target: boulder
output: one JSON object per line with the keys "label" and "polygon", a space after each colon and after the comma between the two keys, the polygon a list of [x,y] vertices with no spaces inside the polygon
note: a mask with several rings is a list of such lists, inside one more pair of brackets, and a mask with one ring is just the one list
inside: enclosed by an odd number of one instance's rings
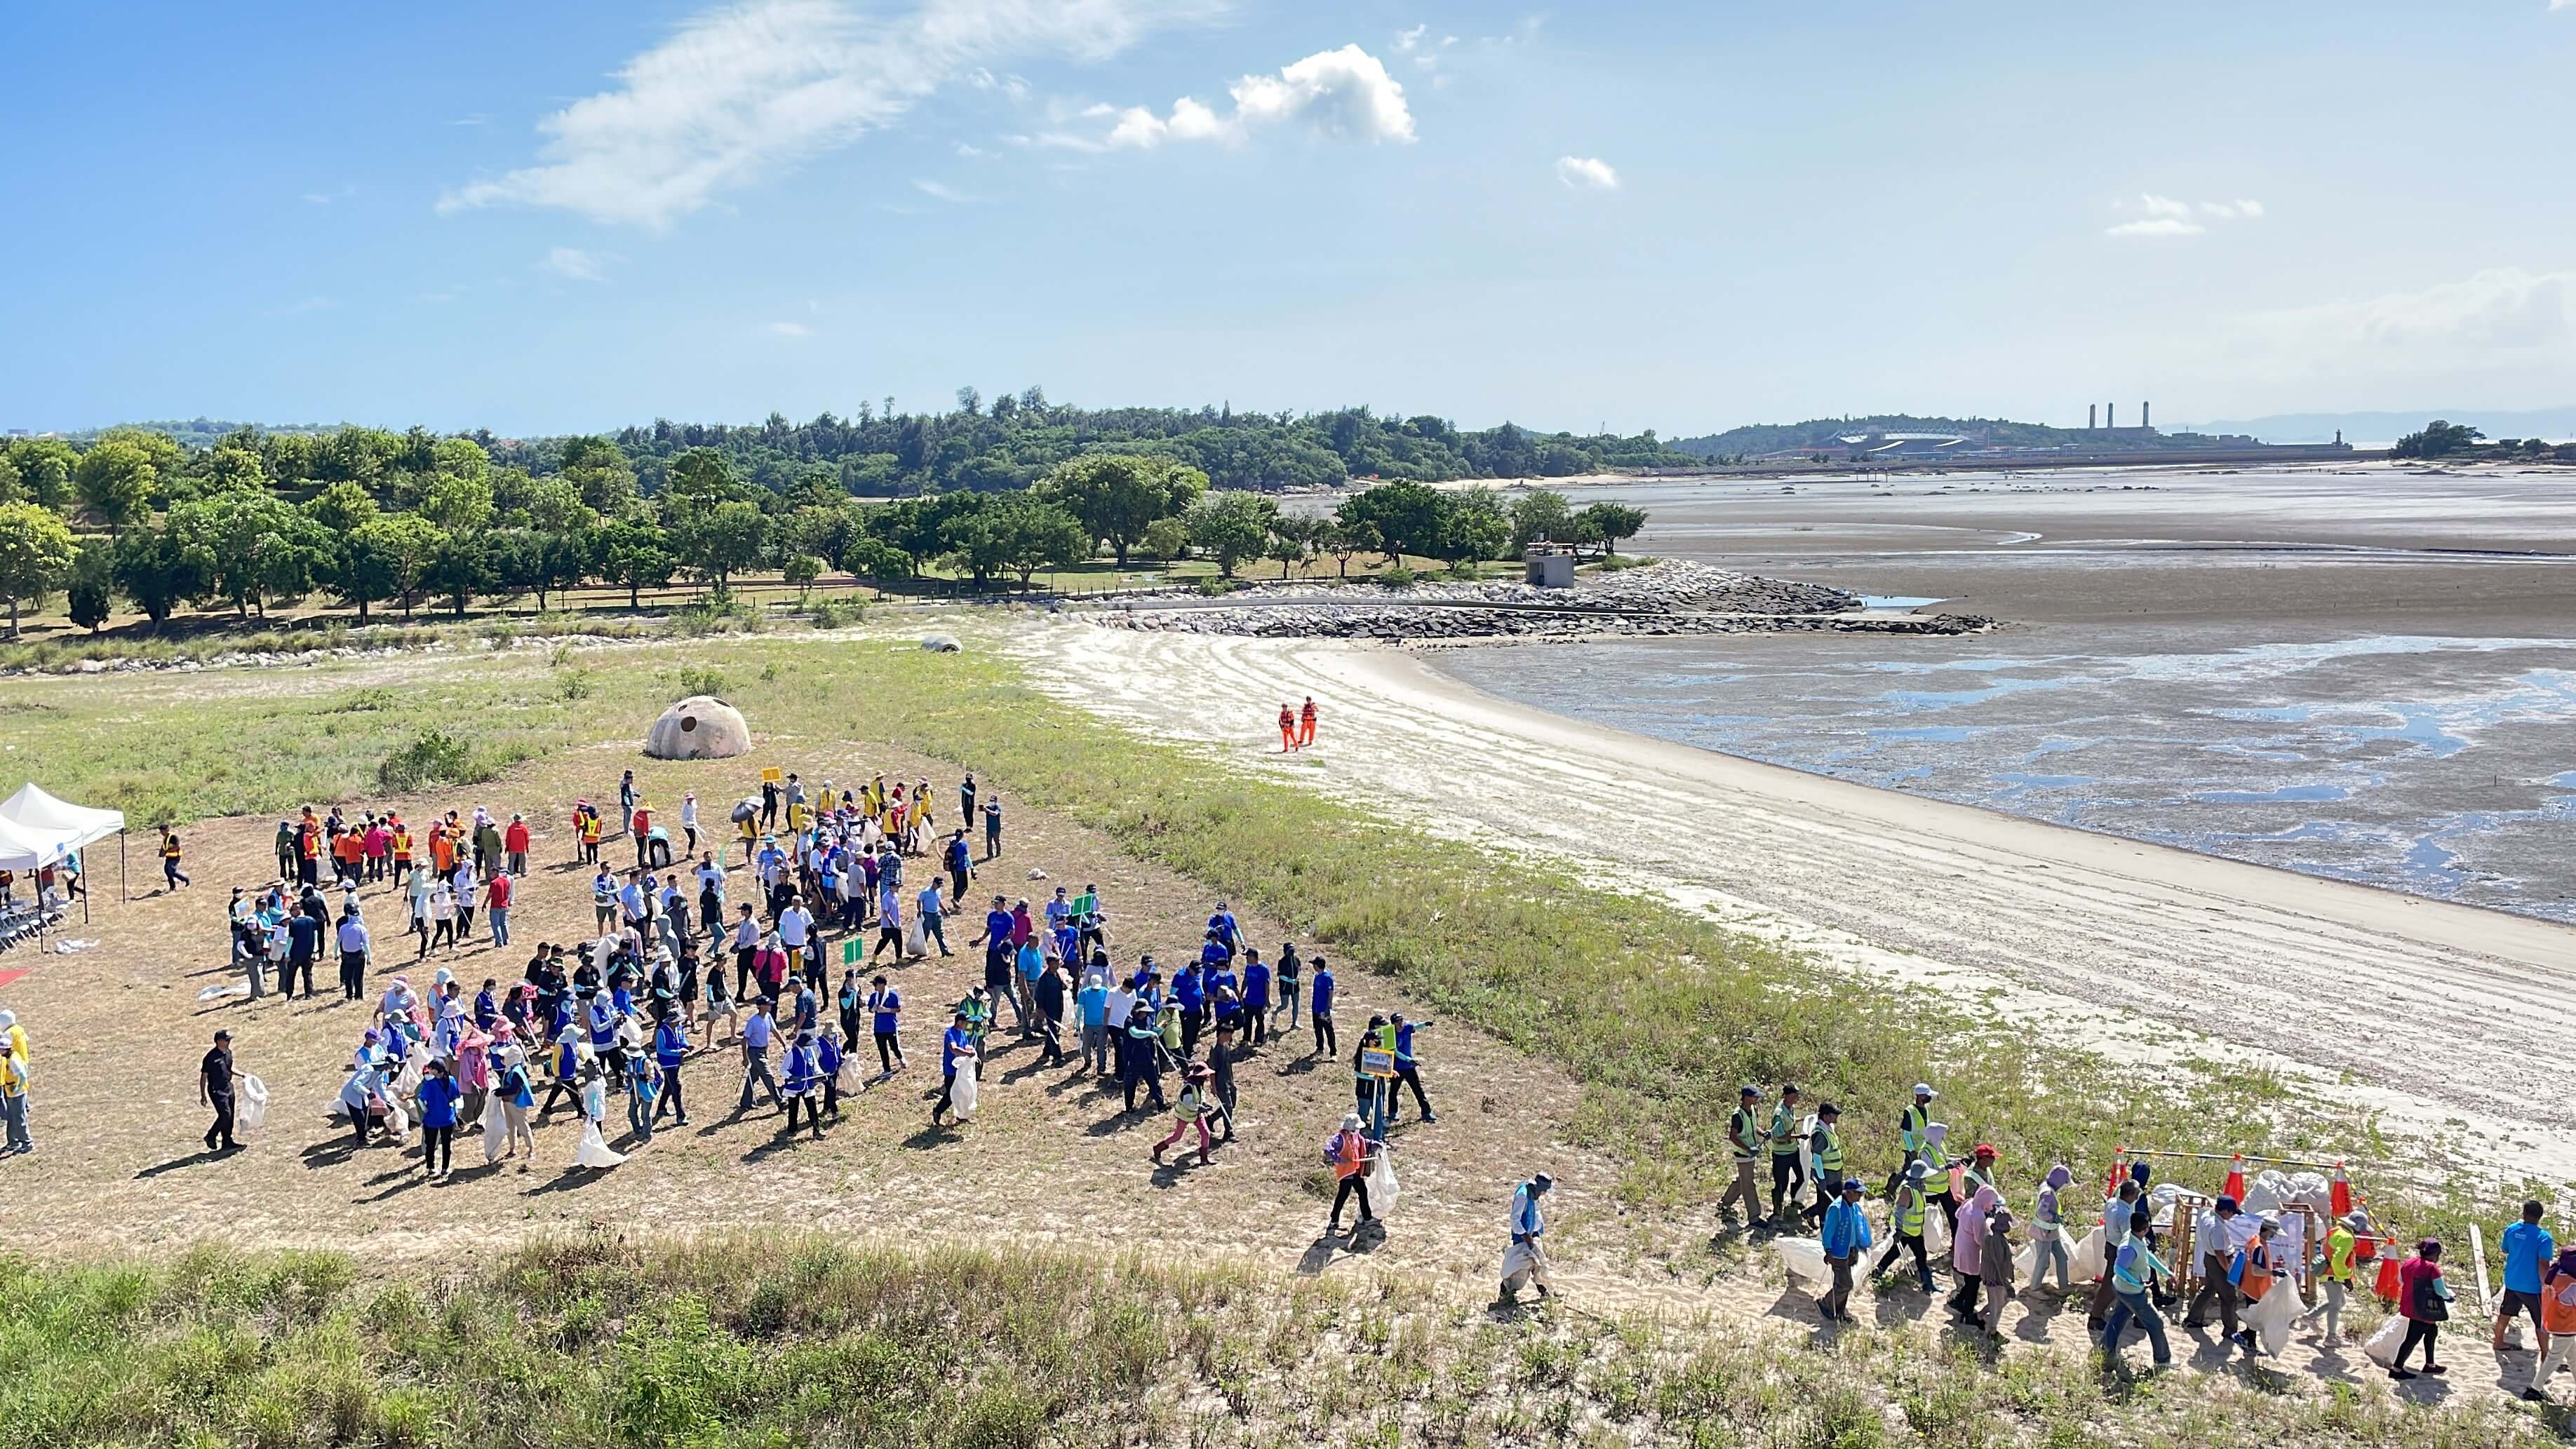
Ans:
{"label": "boulder", "polygon": [[735,708],[711,696],[691,696],[669,706],[650,728],[643,751],[650,757],[661,759],[724,759],[746,754],[752,746],[746,721]]}

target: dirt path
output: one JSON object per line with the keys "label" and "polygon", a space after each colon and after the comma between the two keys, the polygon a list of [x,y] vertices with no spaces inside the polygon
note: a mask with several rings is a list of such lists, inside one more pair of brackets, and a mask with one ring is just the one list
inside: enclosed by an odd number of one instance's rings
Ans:
{"label": "dirt path", "polygon": [[[2505,1162],[2510,1175],[2576,1176],[2576,1144],[2559,1131],[2558,1090],[2576,1064],[2565,1047],[2576,1024],[2576,930],[2100,836],[1828,779],[1583,724],[1485,696],[1396,651],[1335,643],[1153,635],[1064,623],[1039,635],[1058,667],[1039,678],[1083,682],[1068,698],[1166,737],[1204,741],[1227,758],[1441,828],[1570,857],[1592,872],[1667,891],[1736,925],[1869,969],[1993,998],[2026,1023],[2147,1060],[2202,1053],[2306,1070],[2323,1090],[2485,1168]],[[1325,712],[1318,748],[1284,759],[1263,737],[1276,703],[1310,694]]]}

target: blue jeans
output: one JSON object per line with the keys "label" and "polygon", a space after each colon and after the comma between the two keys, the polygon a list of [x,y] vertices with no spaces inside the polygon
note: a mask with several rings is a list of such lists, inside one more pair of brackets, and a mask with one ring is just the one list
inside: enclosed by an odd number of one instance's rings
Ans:
{"label": "blue jeans", "polygon": [[2119,1354],[2119,1344],[2126,1328],[2133,1320],[2144,1327],[2152,1347],[2154,1363],[2159,1366],[2170,1364],[2171,1358],[2162,1317],[2142,1294],[2115,1292],[2115,1303],[2107,1315],[2103,1331],[2102,1346],[2106,1356],[2116,1361]]}

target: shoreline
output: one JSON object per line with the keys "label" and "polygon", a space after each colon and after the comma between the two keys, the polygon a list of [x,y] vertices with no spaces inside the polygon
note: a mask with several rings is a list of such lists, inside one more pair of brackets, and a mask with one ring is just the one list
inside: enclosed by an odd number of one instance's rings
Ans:
{"label": "shoreline", "polygon": [[[2125,1061],[2207,1056],[2303,1072],[2300,1084],[2439,1144],[2446,1155],[2576,1178],[2576,1144],[2553,1146],[2552,1086],[2575,1068],[2576,929],[2525,917],[2283,871],[1871,787],[1590,724],[1491,696],[1437,671],[1418,649],[1373,648],[1342,641],[1139,635],[1079,626],[1032,633],[1084,688],[1058,696],[1154,734],[1212,745],[1234,763],[1287,774],[1335,794],[1354,794],[1426,828],[1551,857],[1864,973],[1985,999],[2005,1018],[2080,1038]],[[1284,758],[1262,744],[1266,710],[1301,693],[1316,697],[1326,722],[1315,750]],[[1211,716],[1209,699],[1241,698],[1243,719]]]}

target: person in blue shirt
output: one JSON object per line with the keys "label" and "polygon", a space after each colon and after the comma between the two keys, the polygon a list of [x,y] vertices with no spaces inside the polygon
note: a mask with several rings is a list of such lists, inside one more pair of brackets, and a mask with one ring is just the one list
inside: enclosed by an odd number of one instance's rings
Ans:
{"label": "person in blue shirt", "polygon": [[1516,1302],[1519,1289],[1526,1284],[1534,1284],[1542,1300],[1550,1296],[1549,1274],[1541,1239],[1544,1229],[1541,1200],[1554,1184],[1551,1176],[1543,1172],[1517,1186],[1511,1204],[1509,1221],[1510,1243],[1504,1262],[1499,1301],[1506,1305]]}
{"label": "person in blue shirt", "polygon": [[473,1019],[478,1029],[489,1032],[501,1013],[495,993],[498,981],[494,978],[486,978],[474,999]]}
{"label": "person in blue shirt", "polygon": [[785,1060],[786,1078],[783,1089],[785,1118],[782,1134],[793,1136],[800,1105],[804,1108],[811,1134],[815,1140],[821,1140],[821,1081],[816,1033],[811,1027],[800,1028],[787,1052]]}
{"label": "person in blue shirt", "polygon": [[661,1099],[654,1106],[653,1120],[658,1120],[663,1111],[668,1110],[675,1115],[677,1125],[684,1127],[688,1125],[682,1093],[681,1071],[690,1049],[684,1014],[672,1013],[663,1018],[656,1029],[653,1047],[653,1058],[661,1073]]}
{"label": "person in blue shirt", "polygon": [[2542,1275],[2557,1254],[2552,1236],[2542,1225],[2546,1205],[2537,1199],[2523,1202],[2519,1221],[2505,1228],[2498,1241],[2504,1258],[2503,1295],[2493,1328],[2493,1347],[2498,1354],[2506,1351],[2505,1333],[2517,1312],[2528,1312],[2535,1336],[2535,1352],[2545,1356],[2551,1343],[2542,1318]]}
{"label": "person in blue shirt", "polygon": [[[2162,1315],[2150,1302],[2150,1290],[2158,1273],[2170,1278],[2173,1270],[2154,1254],[2152,1216],[2143,1200],[2133,1209],[2127,1227],[2127,1236],[2115,1253],[2108,1277],[2115,1302],[2106,1315],[2101,1343],[2107,1362],[2116,1370],[2119,1366],[2119,1339],[2132,1321],[2144,1326],[2151,1344],[2155,1366],[2162,1368],[2172,1363]],[[2116,1199],[2109,1205],[2114,1208],[2120,1205]]]}
{"label": "person in blue shirt", "polygon": [[931,1126],[938,1126],[942,1116],[951,1110],[958,1063],[962,1058],[972,1064],[976,1051],[966,1014],[962,1011],[954,1014],[951,1027],[943,1034],[941,1053],[942,1087],[931,1116]]}
{"label": "person in blue shirt", "polygon": [[1245,1015],[1243,1043],[1246,1047],[1260,1046],[1267,1039],[1272,976],[1258,949],[1247,949],[1244,955],[1241,998]]}
{"label": "person in blue shirt", "polygon": [[1106,1026],[1106,1013],[1109,994],[1105,976],[1096,972],[1086,976],[1076,998],[1081,1025],[1083,1070],[1097,1076],[1109,1071],[1111,1059],[1109,1038]]}
{"label": "person in blue shirt", "polygon": [[1848,1177],[1842,1181],[1840,1197],[1825,1211],[1820,1230],[1821,1249],[1832,1269],[1832,1289],[1819,1301],[1821,1314],[1827,1321],[1856,1322],[1847,1306],[1853,1286],[1853,1267],[1860,1255],[1873,1245],[1871,1230],[1862,1208],[1864,1188],[1860,1178]]}
{"label": "person in blue shirt", "polygon": [[1224,955],[1230,958],[1239,948],[1240,939],[1238,924],[1224,901],[1219,901],[1208,923],[1208,930],[1221,944]]}
{"label": "person in blue shirt", "polygon": [[424,1134],[423,1160],[425,1175],[434,1178],[452,1172],[452,1143],[457,1120],[457,1104],[462,1092],[441,1061],[433,1057],[425,1064],[423,1077],[417,1091]]}
{"label": "person in blue shirt", "polygon": [[1439,1120],[1428,1103],[1419,1075],[1417,1058],[1414,1053],[1414,1034],[1432,1029],[1433,1022],[1410,1022],[1400,1013],[1391,1017],[1395,1032],[1395,1063],[1397,1082],[1389,1085],[1389,1121],[1393,1122],[1397,1086],[1409,1085],[1415,1097],[1422,1121],[1430,1124]]}
{"label": "person in blue shirt", "polygon": [[944,864],[949,873],[953,896],[962,901],[970,885],[972,876],[971,851],[967,841],[967,830],[958,828],[944,848]]}
{"label": "person in blue shirt", "polygon": [[1314,1047],[1309,1056],[1331,1056],[1337,1054],[1337,1044],[1331,1015],[1335,982],[1327,962],[1319,955],[1314,961],[1310,1006]]}
{"label": "person in blue shirt", "polygon": [[[306,913],[298,912],[287,920],[289,947],[284,983],[279,994],[283,997],[294,995],[293,986],[300,973],[305,983],[305,994],[309,1000],[312,993],[311,978],[312,962],[320,940],[321,923]],[[343,986],[350,1000],[358,999],[358,993],[350,990],[344,974]]]}
{"label": "person in blue shirt", "polygon": [[839,1073],[843,1062],[842,1037],[839,1027],[827,1025],[819,1033],[816,1046],[817,1064],[822,1090],[822,1108],[837,1124],[840,1120],[839,1089]]}
{"label": "person in blue shirt", "polygon": [[1181,1007],[1182,1053],[1185,1058],[1195,1055],[1197,1041],[1205,1021],[1205,986],[1202,966],[1197,963],[1185,963],[1175,975],[1172,984],[1172,999]]}
{"label": "person in blue shirt", "polygon": [[873,978],[867,1006],[872,1015],[872,1031],[884,1075],[889,1076],[905,1064],[898,1037],[901,1003],[900,994],[889,986],[887,977],[879,973]]}
{"label": "person in blue shirt", "polygon": [[745,1075],[737,1114],[751,1110],[756,1087],[765,1089],[775,1109],[784,1112],[785,1106],[769,1061],[769,1051],[776,1027],[773,1015],[775,1001],[765,996],[758,1000],[741,1033]]}

